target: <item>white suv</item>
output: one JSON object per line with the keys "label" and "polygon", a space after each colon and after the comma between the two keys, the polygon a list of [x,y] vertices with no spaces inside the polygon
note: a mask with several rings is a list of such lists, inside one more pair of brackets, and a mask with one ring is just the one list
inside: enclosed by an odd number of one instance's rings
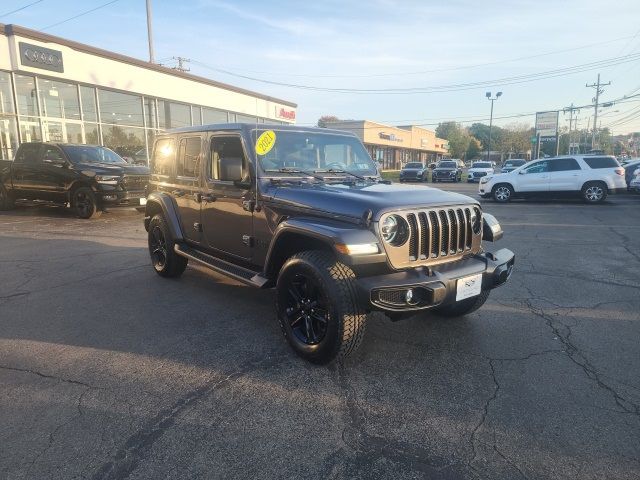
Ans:
{"label": "white suv", "polygon": [[539,196],[549,197],[572,196],[580,196],[589,203],[597,203],[603,201],[609,192],[626,191],[625,172],[614,156],[582,155],[569,156],[536,160],[528,163],[508,173],[489,175],[481,178],[479,186],[479,193],[481,197],[486,198],[493,197],[496,202],[507,202],[516,197]]}

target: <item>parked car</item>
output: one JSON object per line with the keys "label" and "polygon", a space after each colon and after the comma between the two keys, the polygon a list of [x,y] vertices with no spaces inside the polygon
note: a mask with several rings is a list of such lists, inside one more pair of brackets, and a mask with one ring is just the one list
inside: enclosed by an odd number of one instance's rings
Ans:
{"label": "parked car", "polygon": [[431,162],[433,163],[429,163],[428,167],[431,171],[432,170],[436,168],[437,164],[436,162]]}
{"label": "parked car", "polygon": [[509,159],[504,162],[500,173],[508,173],[525,164],[526,164],[526,160],[524,159]]}
{"label": "parked car", "polygon": [[436,167],[432,172],[432,182],[434,183],[444,181],[459,182],[462,178],[462,169],[458,165],[456,161],[452,160],[443,160],[438,163]]}
{"label": "parked car", "polygon": [[640,193],[640,168],[638,168],[632,173],[632,177],[629,186],[629,190],[636,193]]}
{"label": "parked car", "polygon": [[428,180],[428,170],[426,166],[422,163],[418,162],[409,162],[403,166],[400,172],[399,176],[399,180],[401,183],[405,182],[414,181],[423,182]]}
{"label": "parked car", "polygon": [[514,254],[505,248],[490,253],[481,241],[495,241],[503,235],[496,218],[482,212],[479,202],[458,193],[386,183],[357,136],[343,131],[292,126],[258,126],[252,123],[190,127],[158,134],[151,161],[152,173],[144,223],[147,232],[151,265],[161,277],[179,277],[191,261],[255,288],[275,288],[277,318],[286,340],[297,354],[311,362],[326,363],[345,356],[356,349],[362,339],[368,311],[381,311],[394,318],[413,315],[425,310],[456,317],[478,309],[486,300],[491,289],[505,283],[513,270]]}
{"label": "parked car", "polygon": [[0,209],[6,210],[13,208],[16,200],[32,200],[43,201],[62,206],[70,205],[79,218],[94,218],[100,215],[105,207],[144,205],[146,200],[146,188],[149,178],[149,168],[140,166],[132,166],[113,151],[103,146],[37,142],[21,143],[13,162],[7,162],[0,173]]}
{"label": "parked car", "polygon": [[630,184],[633,179],[635,170],[640,167],[640,159],[631,159],[624,163],[623,167],[625,171],[625,178],[627,185],[627,190],[631,190]]}
{"label": "parked car", "polygon": [[626,184],[624,178],[625,172],[613,156],[574,155],[570,157],[562,157],[543,159],[530,162],[508,173],[484,176],[480,181],[479,188],[479,195],[484,198],[493,197],[496,202],[507,202],[516,197],[541,196],[551,198],[556,198],[564,196],[579,196],[589,203],[598,203],[603,201],[608,194],[626,190]]}
{"label": "parked car", "polygon": [[479,161],[473,163],[471,167],[467,172],[467,182],[469,183],[478,181],[479,182],[481,178],[489,174],[494,174],[494,169],[491,163],[486,161]]}

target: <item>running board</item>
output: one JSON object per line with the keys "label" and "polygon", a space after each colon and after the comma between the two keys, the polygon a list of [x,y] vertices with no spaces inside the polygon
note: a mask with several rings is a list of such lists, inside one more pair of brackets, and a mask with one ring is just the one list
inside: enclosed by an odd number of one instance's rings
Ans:
{"label": "running board", "polygon": [[217,272],[232,278],[245,284],[259,288],[265,288],[269,280],[255,271],[238,266],[213,256],[207,254],[183,244],[176,243],[174,247],[175,252],[179,255],[190,260],[197,262]]}

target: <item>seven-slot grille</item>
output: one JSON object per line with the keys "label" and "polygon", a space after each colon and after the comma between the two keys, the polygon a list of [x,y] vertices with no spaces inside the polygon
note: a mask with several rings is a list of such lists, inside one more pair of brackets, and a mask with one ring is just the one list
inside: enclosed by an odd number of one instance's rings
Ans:
{"label": "seven-slot grille", "polygon": [[471,219],[472,207],[450,207],[452,208],[433,209],[409,213],[405,216],[409,227],[409,261],[436,259],[443,257],[461,255],[472,248],[473,234]]}
{"label": "seven-slot grille", "polygon": [[487,175],[487,172],[473,172],[473,177],[477,178],[482,177]]}

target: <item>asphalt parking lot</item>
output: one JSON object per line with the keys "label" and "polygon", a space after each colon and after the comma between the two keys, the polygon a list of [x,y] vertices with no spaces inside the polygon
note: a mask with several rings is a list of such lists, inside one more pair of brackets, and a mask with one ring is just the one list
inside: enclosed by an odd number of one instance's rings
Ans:
{"label": "asphalt parking lot", "polygon": [[[284,342],[273,313],[274,292],[254,290],[195,267],[177,281],[160,279],[149,266],[142,216],[133,210],[112,211],[93,221],[80,220],[58,209],[29,207],[0,213],[0,479],[67,478],[230,478],[631,479],[640,477],[640,196],[619,195],[596,207],[576,202],[516,202],[502,206],[485,200],[482,207],[501,221],[506,235],[499,244],[516,252],[516,270],[509,284],[493,292],[484,309],[455,321],[422,314],[395,324],[375,315],[370,321],[361,350],[343,366],[316,367],[298,359]],[[462,183],[437,187],[471,193],[478,187]]]}

